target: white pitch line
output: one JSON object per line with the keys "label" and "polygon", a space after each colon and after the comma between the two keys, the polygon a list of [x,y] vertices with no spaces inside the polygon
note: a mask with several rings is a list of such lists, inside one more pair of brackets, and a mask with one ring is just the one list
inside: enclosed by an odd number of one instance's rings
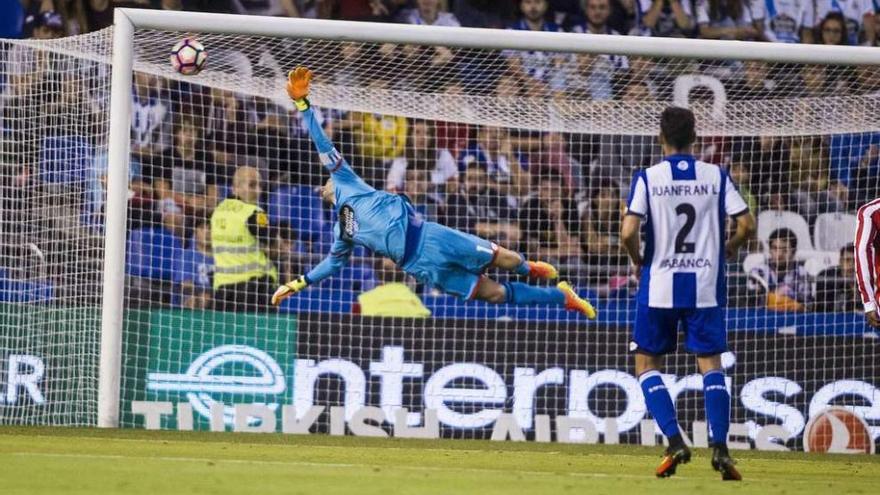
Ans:
{"label": "white pitch line", "polygon": [[[138,456],[98,454],[51,453],[29,452],[10,452],[0,454],[0,456],[44,457],[119,460],[154,460],[166,462],[183,462],[243,464],[336,468],[342,468],[347,469],[354,468],[420,471],[451,472],[493,473],[509,475],[512,470],[485,468],[468,468],[428,466],[403,466],[368,464],[340,463],[330,463],[303,461],[282,461],[247,459],[221,459],[169,456]],[[514,470],[519,474],[539,476],[566,476],[590,478],[654,479],[654,476],[646,475],[618,474],[574,472],[529,471]],[[677,476],[678,480],[688,478]]]}

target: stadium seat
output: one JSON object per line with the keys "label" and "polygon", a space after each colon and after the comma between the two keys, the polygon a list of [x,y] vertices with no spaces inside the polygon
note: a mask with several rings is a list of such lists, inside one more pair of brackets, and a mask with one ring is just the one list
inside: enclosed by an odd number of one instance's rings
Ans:
{"label": "stadium seat", "polygon": [[45,183],[60,185],[65,185],[84,181],[93,167],[94,149],[85,138],[78,136],[58,136],[44,138],[41,150],[39,171],[41,180]]}
{"label": "stadium seat", "polygon": [[174,272],[174,260],[183,253],[182,242],[164,228],[158,227],[147,227],[134,230],[129,234],[126,257],[126,274],[157,280],[172,281]]}
{"label": "stadium seat", "polygon": [[275,221],[287,221],[300,238],[305,241],[329,244],[332,233],[331,228],[325,216],[325,211],[320,198],[312,187],[304,186],[282,186],[270,194],[268,216]]}
{"label": "stadium seat", "polygon": [[752,269],[766,262],[766,255],[763,253],[749,253],[744,259],[742,263],[743,272],[748,275]]}
{"label": "stadium seat", "polygon": [[836,267],[839,263],[839,251],[832,251],[822,252],[818,251],[805,260],[804,267],[807,273],[811,276],[815,278],[822,272],[830,268]]}
{"label": "stadium seat", "polygon": [[824,213],[817,216],[814,227],[814,244],[816,249],[820,251],[838,251],[845,245],[853,242],[857,225],[857,216],[845,213]]}
{"label": "stadium seat", "polygon": [[775,210],[766,210],[759,213],[757,219],[757,235],[765,249],[769,248],[769,237],[777,230],[784,228],[791,230],[795,235],[797,239],[799,258],[803,259],[806,257],[801,254],[811,252],[814,250],[808,223],[801,215],[795,212]]}

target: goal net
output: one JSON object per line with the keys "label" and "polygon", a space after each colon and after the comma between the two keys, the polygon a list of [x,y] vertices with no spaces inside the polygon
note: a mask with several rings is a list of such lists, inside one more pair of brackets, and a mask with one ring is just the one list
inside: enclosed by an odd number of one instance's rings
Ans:
{"label": "goal net", "polygon": [[[629,350],[636,287],[617,236],[632,174],[664,159],[657,138],[660,112],[670,104],[692,108],[699,124],[696,157],[727,169],[758,220],[758,236],[727,267],[729,352],[722,357],[732,398],[731,444],[743,448],[828,449],[827,438],[805,430],[812,416],[852,414],[868,426],[861,441],[870,446],[880,434],[880,370],[875,333],[866,328],[854,279],[852,252],[856,207],[878,196],[880,81],[877,66],[627,56],[620,53],[526,51],[135,29],[131,107],[130,134],[119,426],[128,427],[474,438],[522,438],[541,441],[657,444],[661,439],[644,405]],[[110,30],[62,41],[3,42],[3,284],[0,422],[95,424],[107,162]],[[304,274],[330,253],[337,215],[321,202],[320,187],[328,177],[300,116],[283,91],[287,72],[299,64],[315,71],[311,101],[325,132],[362,178],[377,189],[406,195],[422,216],[550,263],[599,309],[595,323],[554,306],[491,305],[450,296],[408,276],[392,263],[360,247],[338,274],[272,307],[267,300],[277,284]],[[679,347],[664,371],[683,429],[695,445],[707,444],[701,380],[692,356]],[[176,74],[168,60],[170,48],[185,36],[195,37],[208,51],[207,67],[195,77]],[[490,269],[486,276],[504,282],[519,276]]]}

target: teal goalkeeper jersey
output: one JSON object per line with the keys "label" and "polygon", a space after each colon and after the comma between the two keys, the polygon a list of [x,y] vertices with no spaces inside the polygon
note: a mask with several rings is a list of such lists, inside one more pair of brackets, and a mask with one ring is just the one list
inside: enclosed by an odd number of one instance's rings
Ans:
{"label": "teal goalkeeper jersey", "polygon": [[387,257],[400,264],[404,256],[407,230],[413,211],[405,197],[377,190],[369,185],[355,173],[351,166],[339,153],[324,133],[311,108],[302,112],[310,136],[318,152],[322,164],[330,173],[334,185],[338,222],[334,227],[334,241],[329,255],[305,275],[308,284],[316,283],[338,272],[348,261],[354,246],[362,246],[379,255]]}

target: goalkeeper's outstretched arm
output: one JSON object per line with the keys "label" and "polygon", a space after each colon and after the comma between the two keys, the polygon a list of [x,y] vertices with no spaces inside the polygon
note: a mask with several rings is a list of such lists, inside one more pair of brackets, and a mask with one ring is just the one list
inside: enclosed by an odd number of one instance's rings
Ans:
{"label": "goalkeeper's outstretched arm", "polygon": [[357,190],[363,189],[372,190],[354,171],[350,165],[335,148],[318,121],[308,99],[310,84],[313,75],[311,71],[304,67],[298,67],[288,74],[287,90],[288,94],[302,115],[309,135],[315,146],[322,164],[330,173],[336,183],[351,185]]}
{"label": "goalkeeper's outstretched arm", "polygon": [[340,239],[336,239],[329,255],[325,258],[317,265],[311,269],[308,273],[282,285],[276,290],[272,297],[272,304],[276,305],[285,299],[313,284],[317,283],[338,273],[348,262],[353,250],[353,244]]}

